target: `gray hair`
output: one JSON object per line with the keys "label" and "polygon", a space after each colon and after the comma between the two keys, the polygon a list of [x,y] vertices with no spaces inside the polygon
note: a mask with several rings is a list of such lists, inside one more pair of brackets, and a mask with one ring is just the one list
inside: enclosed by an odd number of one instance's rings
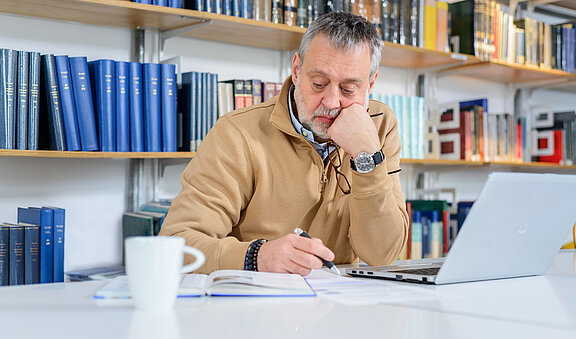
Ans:
{"label": "gray hair", "polygon": [[383,42],[374,26],[364,18],[350,13],[338,12],[333,12],[322,16],[312,22],[305,33],[301,41],[300,47],[298,52],[301,58],[302,63],[311,42],[318,34],[323,35],[330,39],[331,45],[335,48],[346,52],[350,52],[363,44],[368,44],[370,49],[371,59],[370,69],[371,71],[370,77],[374,75],[378,69],[381,57]]}

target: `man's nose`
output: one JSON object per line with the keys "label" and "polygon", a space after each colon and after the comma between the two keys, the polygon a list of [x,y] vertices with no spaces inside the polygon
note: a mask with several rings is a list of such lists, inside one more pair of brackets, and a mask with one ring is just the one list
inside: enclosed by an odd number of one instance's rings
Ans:
{"label": "man's nose", "polygon": [[327,109],[340,109],[341,107],[341,96],[340,89],[336,86],[329,86],[324,93],[324,96],[322,102],[323,106]]}

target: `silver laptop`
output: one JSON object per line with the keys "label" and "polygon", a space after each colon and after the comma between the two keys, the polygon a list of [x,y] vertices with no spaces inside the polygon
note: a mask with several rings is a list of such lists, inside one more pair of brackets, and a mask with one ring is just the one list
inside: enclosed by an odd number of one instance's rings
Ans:
{"label": "silver laptop", "polygon": [[479,196],[473,205],[447,256],[440,259],[407,260],[390,266],[351,268],[345,270],[349,275],[376,278],[382,278],[421,283],[444,284],[527,276],[543,274],[550,266],[576,221],[576,175],[517,173],[495,173],[490,174]]}

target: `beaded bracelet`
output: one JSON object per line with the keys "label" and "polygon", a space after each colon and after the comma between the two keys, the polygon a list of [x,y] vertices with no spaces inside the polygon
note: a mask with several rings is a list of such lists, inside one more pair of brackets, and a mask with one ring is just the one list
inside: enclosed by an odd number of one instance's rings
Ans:
{"label": "beaded bracelet", "polygon": [[254,241],[249,245],[246,255],[245,260],[245,270],[252,271],[258,271],[257,262],[257,256],[259,251],[261,247],[267,240],[263,239],[259,239]]}

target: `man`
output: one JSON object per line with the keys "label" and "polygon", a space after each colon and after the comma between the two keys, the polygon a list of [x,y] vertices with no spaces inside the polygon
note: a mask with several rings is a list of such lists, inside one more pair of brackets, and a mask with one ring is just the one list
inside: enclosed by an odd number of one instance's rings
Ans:
{"label": "man", "polygon": [[[397,123],[392,111],[385,105],[368,99],[378,73],[382,42],[372,24],[358,16],[342,12],[327,14],[314,21],[305,34],[292,63],[292,76],[286,80],[279,95],[262,104],[234,111],[220,118],[202,143],[196,155],[182,174],[182,190],[173,202],[160,234],[185,237],[187,245],[198,248],[206,254],[206,262],[199,272],[210,272],[221,269],[240,269],[307,274],[313,269],[322,268],[321,258],[340,264],[353,262],[359,258],[371,265],[389,264],[396,259],[407,239],[408,219],[398,174],[400,147]],[[307,231],[313,239],[304,238],[292,233],[297,226]]]}

